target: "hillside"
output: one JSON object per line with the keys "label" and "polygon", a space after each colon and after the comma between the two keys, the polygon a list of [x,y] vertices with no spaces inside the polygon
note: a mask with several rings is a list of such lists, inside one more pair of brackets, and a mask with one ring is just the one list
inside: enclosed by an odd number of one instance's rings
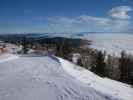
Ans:
{"label": "hillside", "polygon": [[[60,58],[57,58],[53,56],[48,55],[42,56],[31,54],[32,55],[21,56],[10,54],[6,54],[1,56],[0,57],[0,100],[53,100],[122,100],[120,99],[126,100],[130,100],[133,96],[133,89],[129,86],[125,84],[110,80],[101,78],[92,73],[69,62]],[[122,91],[122,90],[126,89],[126,92]]]}

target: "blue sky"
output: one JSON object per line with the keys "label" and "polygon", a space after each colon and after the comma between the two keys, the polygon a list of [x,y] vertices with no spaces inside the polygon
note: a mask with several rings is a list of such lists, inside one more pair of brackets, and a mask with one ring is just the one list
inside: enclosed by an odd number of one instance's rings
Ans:
{"label": "blue sky", "polygon": [[52,33],[55,32],[132,32],[133,30],[133,0],[0,0],[0,33],[28,33],[35,32],[33,33],[39,32],[43,33],[48,32]]}

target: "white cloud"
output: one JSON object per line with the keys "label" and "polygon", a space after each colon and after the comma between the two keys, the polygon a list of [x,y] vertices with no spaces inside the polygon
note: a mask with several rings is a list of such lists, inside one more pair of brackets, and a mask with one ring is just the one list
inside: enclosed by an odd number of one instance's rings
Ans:
{"label": "white cloud", "polygon": [[92,24],[97,25],[107,25],[107,23],[111,20],[107,18],[93,17],[94,16],[81,15],[83,16],[71,17],[61,17],[55,18],[57,17],[49,18],[50,23],[54,24],[58,24],[67,26],[70,25],[70,26],[73,25],[79,25],[77,24],[86,25],[94,25]]}
{"label": "white cloud", "polygon": [[69,32],[71,31],[75,32],[73,31],[100,31],[117,32],[128,31],[131,27],[131,23],[129,19],[130,17],[127,12],[132,10],[130,9],[132,8],[125,6],[122,6],[118,7],[112,8],[111,12],[110,10],[111,19],[110,16],[106,17],[99,17],[84,15],[73,17],[53,17],[48,19],[48,20],[50,24],[49,23],[49,27],[50,31],[52,29],[56,31],[61,31],[59,32],[65,31]]}
{"label": "white cloud", "polygon": [[128,15],[128,12],[132,11],[132,8],[129,6],[120,6],[112,8],[109,12],[109,14],[112,18],[123,19],[129,19],[131,16]]}
{"label": "white cloud", "polygon": [[77,21],[85,24],[90,24],[90,25],[94,23],[94,24],[99,25],[103,25],[101,26],[107,25],[110,20],[111,19],[98,17],[91,16],[83,15],[78,17],[77,16]]}

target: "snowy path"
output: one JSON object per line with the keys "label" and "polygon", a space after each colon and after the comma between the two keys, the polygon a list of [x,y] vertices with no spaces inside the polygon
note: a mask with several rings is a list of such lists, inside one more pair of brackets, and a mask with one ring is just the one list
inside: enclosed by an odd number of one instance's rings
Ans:
{"label": "snowy path", "polygon": [[10,60],[14,60],[18,58],[18,56],[11,54],[2,54],[4,55],[0,55],[0,63],[2,63]]}
{"label": "snowy path", "polygon": [[39,57],[40,56],[20,57],[13,56],[8,58],[9,59],[0,63],[0,100],[117,100],[107,95],[105,95],[97,91],[85,84],[77,80],[66,72],[65,72],[63,68],[57,59],[49,56]]}
{"label": "snowy path", "polygon": [[87,84],[91,87],[100,92],[107,95],[112,95],[113,97],[117,97],[122,99],[125,100],[132,100],[133,96],[133,87],[132,89],[129,85],[115,81],[105,78],[102,78],[96,75],[91,72],[84,69],[69,62],[60,58],[58,58],[60,61],[65,71],[67,72],[78,80],[80,80],[82,82]]}

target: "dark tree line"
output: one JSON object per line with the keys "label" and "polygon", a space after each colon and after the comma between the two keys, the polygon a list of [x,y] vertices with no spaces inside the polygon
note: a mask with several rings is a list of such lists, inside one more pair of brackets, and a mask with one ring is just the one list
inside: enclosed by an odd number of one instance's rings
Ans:
{"label": "dark tree line", "polygon": [[67,59],[68,55],[72,52],[72,46],[71,42],[70,42],[65,39],[60,43],[57,43],[56,46],[56,56],[59,56],[63,58]]}
{"label": "dark tree line", "polygon": [[123,50],[121,53],[121,57],[117,58],[119,57],[115,57],[108,55],[108,56],[105,60],[105,53],[102,53],[100,50],[97,54],[96,59],[95,66],[92,67],[91,70],[98,75],[102,77],[108,77],[112,79],[120,81],[125,83],[132,84],[133,86],[133,57],[130,55],[131,56],[127,55]]}
{"label": "dark tree line", "polygon": [[119,60],[120,63],[119,64],[121,74],[120,75],[120,81],[131,84],[133,84],[133,57],[128,55],[123,51],[121,54],[121,58]]}

